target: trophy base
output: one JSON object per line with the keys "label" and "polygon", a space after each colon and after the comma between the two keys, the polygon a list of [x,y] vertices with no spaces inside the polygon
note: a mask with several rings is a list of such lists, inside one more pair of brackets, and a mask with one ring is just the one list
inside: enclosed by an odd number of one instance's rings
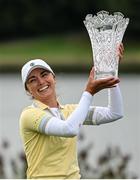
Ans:
{"label": "trophy base", "polygon": [[114,76],[115,77],[117,77],[118,76],[116,71],[111,71],[107,72],[101,71],[99,72],[95,71],[95,79],[103,79]]}

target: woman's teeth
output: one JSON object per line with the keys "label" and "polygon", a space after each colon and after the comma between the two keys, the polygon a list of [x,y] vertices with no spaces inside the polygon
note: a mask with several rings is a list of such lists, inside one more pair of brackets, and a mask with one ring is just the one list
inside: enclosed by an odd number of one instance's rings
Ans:
{"label": "woman's teeth", "polygon": [[48,89],[49,86],[44,86],[44,87],[39,89],[39,93],[40,92],[44,90]]}

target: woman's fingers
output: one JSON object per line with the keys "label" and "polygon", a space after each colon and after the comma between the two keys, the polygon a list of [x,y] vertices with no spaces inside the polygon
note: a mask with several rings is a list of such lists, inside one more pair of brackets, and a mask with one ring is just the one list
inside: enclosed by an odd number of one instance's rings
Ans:
{"label": "woman's fingers", "polygon": [[90,76],[94,77],[94,66],[93,66],[90,72]]}
{"label": "woman's fingers", "polygon": [[122,42],[120,45],[120,50],[121,48],[122,52],[124,51],[124,47]]}
{"label": "woman's fingers", "polygon": [[117,53],[119,57],[119,62],[123,57],[124,51],[124,47],[122,42],[118,47],[117,49]]}
{"label": "woman's fingers", "polygon": [[94,79],[94,68],[93,66],[90,72],[87,84],[85,90],[91,93],[92,95],[103,89],[110,88],[112,88],[116,86],[116,83],[117,85],[120,81],[119,78],[114,77],[114,76],[102,79]]}
{"label": "woman's fingers", "polygon": [[118,84],[120,82],[119,78],[111,77],[110,78],[102,79],[97,80],[97,89],[101,90],[102,89],[115,87],[117,83]]}

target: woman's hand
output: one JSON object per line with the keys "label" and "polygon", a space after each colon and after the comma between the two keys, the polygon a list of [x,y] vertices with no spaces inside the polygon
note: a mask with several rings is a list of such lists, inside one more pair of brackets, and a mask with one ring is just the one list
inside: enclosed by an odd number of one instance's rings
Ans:
{"label": "woman's hand", "polygon": [[94,66],[90,72],[90,74],[88,80],[87,85],[85,89],[85,91],[87,91],[93,95],[103,89],[107,88],[111,88],[116,86],[116,84],[120,82],[119,78],[116,78],[112,76],[112,77],[107,78],[103,79],[99,79],[95,80],[94,77]]}
{"label": "woman's hand", "polygon": [[119,62],[122,60],[124,52],[124,47],[122,42],[117,48],[117,54],[119,57]]}

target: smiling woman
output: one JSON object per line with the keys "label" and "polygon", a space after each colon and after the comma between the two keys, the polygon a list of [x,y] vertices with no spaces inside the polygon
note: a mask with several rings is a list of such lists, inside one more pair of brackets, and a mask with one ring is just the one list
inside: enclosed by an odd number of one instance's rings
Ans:
{"label": "smiling woman", "polygon": [[[56,100],[55,87],[55,80],[54,75],[49,71],[41,68],[37,68],[33,70],[32,71],[29,75],[27,79],[26,86],[26,90],[31,94],[34,99],[37,99],[45,104],[49,105],[50,107],[57,106],[57,104],[53,104],[51,103],[56,101],[52,100],[55,98]],[[49,102],[48,100],[49,98]],[[51,102],[50,100],[51,98]],[[49,97],[50,96],[52,97]]]}
{"label": "smiling woman", "polygon": [[[67,104],[63,106],[59,104],[57,100],[55,87],[56,83],[55,74],[51,68],[47,63],[39,59],[28,61],[23,67],[22,70],[22,80],[26,91],[33,97],[33,101],[32,105],[25,108],[21,114],[20,121],[20,132],[24,147],[28,165],[27,174],[27,178],[47,178],[51,179],[55,178],[68,179],[80,179],[80,172],[78,164],[77,155],[77,136],[79,132],[80,128],[82,124],[91,125],[97,125],[111,122],[116,120],[122,118],[123,114],[122,105],[122,100],[120,90],[118,84],[120,79],[111,77],[103,79],[94,80],[94,67],[91,71],[84,91],[78,104]],[[97,107],[91,106],[92,100],[94,95],[99,91],[106,88],[109,88],[109,103],[108,107]]]}

